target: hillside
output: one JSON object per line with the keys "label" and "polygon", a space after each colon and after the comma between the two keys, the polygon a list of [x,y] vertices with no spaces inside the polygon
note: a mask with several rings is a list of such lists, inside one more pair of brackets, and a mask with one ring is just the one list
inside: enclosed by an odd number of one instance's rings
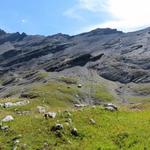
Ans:
{"label": "hillside", "polygon": [[[21,95],[21,93],[26,91],[32,84],[49,83],[51,80],[56,81],[65,76],[68,78],[75,78],[78,85],[81,81],[84,84],[94,84],[93,80],[98,83],[101,83],[101,80],[105,80],[105,86],[121,99],[133,99],[139,96],[144,97],[144,99],[149,99],[150,67],[150,51],[149,46],[150,32],[150,28],[130,33],[124,33],[115,29],[105,28],[107,29],[96,29],[92,31],[73,36],[66,35],[60,33],[52,36],[28,35],[24,33],[20,34],[19,32],[15,33],[7,33],[0,29],[0,81],[1,85],[0,89],[1,97],[10,97],[14,95]],[[137,90],[136,90],[138,87],[141,90],[147,90],[143,93]],[[110,86],[113,80],[115,86]],[[84,90],[86,94],[87,90]]]}
{"label": "hillside", "polygon": [[[124,33],[115,29],[96,29],[92,31],[72,36],[59,33],[59,34],[49,36],[33,35],[28,35],[25,33],[10,33],[0,30],[0,113],[1,122],[0,127],[0,149],[5,150],[15,149],[24,150],[40,150],[58,149],[73,150],[77,149],[82,150],[101,150],[112,149],[116,150],[121,149],[144,150],[148,150],[150,146],[149,132],[150,108],[150,49],[149,45],[150,39],[150,28],[130,33]],[[119,110],[114,112],[105,109],[105,105],[111,103],[115,104]],[[50,118],[44,118],[46,112],[52,113]],[[9,122],[3,122],[2,119],[13,119]],[[55,129],[55,124],[59,124],[59,129]],[[73,129],[77,129],[77,134],[75,130],[72,134]]]}
{"label": "hillside", "polygon": [[149,48],[150,32],[149,28],[140,31],[129,33],[125,33],[112,29],[97,29],[90,32],[77,35],[73,36],[65,35],[60,33],[52,36],[29,35],[17,33],[6,33],[3,31],[1,31],[0,36],[0,60],[1,74],[3,74],[7,71],[14,72],[19,75],[21,74],[22,70],[28,70],[35,71],[42,69],[48,72],[61,71],[67,68],[71,68],[75,66],[84,66],[97,70],[99,75],[107,79],[114,81],[118,81],[124,83],[134,82],[139,83],[146,83],[150,82],[149,65],[150,60],[149,56],[150,52]]}
{"label": "hillside", "polygon": [[[16,147],[20,150],[64,150],[97,150],[101,149],[103,150],[110,149],[117,150],[122,149],[137,150],[142,150],[144,149],[149,150],[150,144],[149,122],[150,118],[150,111],[134,112],[127,110],[121,110],[118,112],[110,112],[104,111],[100,106],[95,108],[87,108],[81,111],[69,111],[69,117],[68,112],[64,112],[58,113],[58,115],[55,119],[51,119],[45,120],[42,115],[35,111],[34,110],[28,114],[24,115],[18,115],[14,113],[12,109],[6,110],[1,111],[6,114],[11,114],[14,116],[15,120],[4,125],[10,125],[10,129],[7,131],[0,131],[0,148],[4,150],[9,150]],[[63,124],[63,129],[56,131],[51,131],[52,127],[57,123]],[[77,136],[71,134],[71,130],[75,128],[79,131]],[[94,123],[90,122],[92,118],[96,122]]]}

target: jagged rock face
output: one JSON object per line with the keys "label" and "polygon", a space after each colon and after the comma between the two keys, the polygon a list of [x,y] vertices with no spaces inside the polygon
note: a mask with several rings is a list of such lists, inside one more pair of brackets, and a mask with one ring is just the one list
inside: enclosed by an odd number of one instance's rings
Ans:
{"label": "jagged rock face", "polygon": [[143,30],[135,32],[129,33],[125,33],[112,29],[106,28],[108,29],[97,29],[90,32],[85,33],[73,36],[66,35],[62,34],[58,34],[51,36],[27,35],[24,33],[6,33],[2,30],[0,30],[0,72],[1,76],[5,75],[9,72],[17,73],[18,74],[23,72],[27,70],[39,70],[43,69],[49,72],[60,71],[77,66],[81,66],[97,70],[100,76],[110,80],[117,81],[124,83],[135,82],[150,82],[150,28]]}

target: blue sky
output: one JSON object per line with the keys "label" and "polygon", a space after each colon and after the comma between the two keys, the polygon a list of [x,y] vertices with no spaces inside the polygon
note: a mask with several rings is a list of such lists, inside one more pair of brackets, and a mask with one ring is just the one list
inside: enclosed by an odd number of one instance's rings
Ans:
{"label": "blue sky", "polygon": [[150,10],[149,8],[150,4],[149,0],[3,0],[1,1],[0,18],[0,27],[8,32],[14,32],[18,31],[21,32],[25,32],[28,34],[38,34],[49,35],[57,33],[76,34],[94,29],[95,28],[100,28],[107,27],[116,28],[120,30],[126,31],[130,31],[146,27],[150,25]]}

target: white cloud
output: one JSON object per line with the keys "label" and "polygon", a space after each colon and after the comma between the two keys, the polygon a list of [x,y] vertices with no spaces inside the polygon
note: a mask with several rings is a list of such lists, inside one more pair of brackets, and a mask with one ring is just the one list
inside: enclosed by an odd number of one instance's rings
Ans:
{"label": "white cloud", "polygon": [[116,28],[120,30],[127,31],[132,31],[141,28],[145,27],[150,26],[150,7],[149,9],[150,4],[150,0],[77,0],[77,5],[72,12],[70,16],[75,18],[78,19],[82,17],[78,12],[79,9],[83,11],[89,11],[92,13],[97,13],[100,15],[101,15],[101,11],[103,11],[109,14],[111,14],[110,15],[112,19],[104,22],[101,22],[98,24],[90,25],[81,30],[84,31],[90,30],[96,28],[106,28],[104,27]]}
{"label": "white cloud", "polygon": [[114,19],[110,21],[100,24],[98,25],[101,27],[109,27],[121,29],[125,31],[131,31],[137,29],[141,27],[145,27],[150,25],[150,11],[149,7],[150,5],[150,1],[148,0],[108,0],[107,11],[111,14]]}
{"label": "white cloud", "polygon": [[92,13],[95,13],[105,11],[106,1],[108,0],[76,0],[77,2],[77,4],[71,8],[70,8],[63,13],[63,15],[71,18],[76,19],[80,21],[81,19],[83,22],[84,18],[80,13],[83,11],[88,11]]}

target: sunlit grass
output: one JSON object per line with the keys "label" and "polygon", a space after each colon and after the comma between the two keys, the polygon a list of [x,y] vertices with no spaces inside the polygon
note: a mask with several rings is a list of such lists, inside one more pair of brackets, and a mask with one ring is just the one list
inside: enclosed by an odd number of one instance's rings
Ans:
{"label": "sunlit grass", "polygon": [[[6,133],[1,131],[0,138],[0,147],[7,150],[12,148],[13,143],[12,139],[16,137],[21,134],[20,142],[18,146],[20,149],[23,144],[27,144],[27,149],[41,149],[44,147],[44,143],[47,143],[49,149],[53,149],[60,150],[64,149],[73,150],[77,149],[79,150],[108,149],[112,149],[116,150],[121,149],[137,150],[147,149],[150,147],[150,132],[149,134],[150,126],[149,127],[150,119],[150,112],[148,111],[135,112],[125,111],[113,112],[115,113],[105,111],[100,107],[95,108],[87,108],[82,111],[77,111],[71,112],[72,116],[71,115],[72,123],[68,126],[65,125],[66,117],[63,112],[59,113],[55,119],[45,120],[41,114],[37,113],[33,115],[27,115],[19,116],[13,113],[11,114],[14,116],[15,120],[9,123],[4,123],[10,126],[10,130]],[[51,127],[57,122],[64,124],[64,129],[61,131],[62,135],[61,139],[54,134],[54,133],[50,131]],[[74,127],[78,128],[79,136],[75,137],[70,134],[70,130]],[[90,124],[90,119],[92,118],[97,122],[94,125]]]}

